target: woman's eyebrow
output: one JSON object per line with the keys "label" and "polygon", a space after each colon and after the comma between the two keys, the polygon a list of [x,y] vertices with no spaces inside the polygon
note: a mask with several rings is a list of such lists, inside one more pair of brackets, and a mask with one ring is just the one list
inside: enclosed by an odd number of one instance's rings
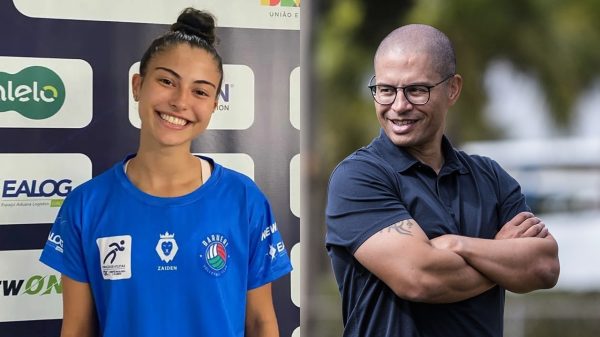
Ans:
{"label": "woman's eyebrow", "polygon": [[[178,79],[181,79],[181,76],[175,71],[169,68],[159,66],[154,69],[166,71],[168,72]],[[202,84],[206,84],[216,88],[216,85],[213,83],[209,81],[205,80],[195,80],[194,83]]]}

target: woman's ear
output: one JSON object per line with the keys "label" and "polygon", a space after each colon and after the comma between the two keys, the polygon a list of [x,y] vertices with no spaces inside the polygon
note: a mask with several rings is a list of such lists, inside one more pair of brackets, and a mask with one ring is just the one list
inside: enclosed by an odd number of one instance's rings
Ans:
{"label": "woman's ear", "polygon": [[136,73],[132,77],[132,92],[134,100],[137,102],[139,101],[139,94],[142,82],[142,79],[141,75]]}

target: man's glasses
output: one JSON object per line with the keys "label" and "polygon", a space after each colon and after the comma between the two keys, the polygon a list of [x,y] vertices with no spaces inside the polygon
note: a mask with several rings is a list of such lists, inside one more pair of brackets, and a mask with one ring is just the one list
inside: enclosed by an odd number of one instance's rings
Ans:
{"label": "man's glasses", "polygon": [[429,102],[431,89],[441,84],[454,76],[456,74],[451,74],[439,82],[433,85],[410,85],[402,87],[396,87],[388,85],[378,85],[372,84],[375,79],[374,75],[369,82],[368,88],[370,89],[374,99],[376,102],[382,105],[392,105],[396,99],[398,90],[402,90],[405,97],[412,105],[423,105]]}

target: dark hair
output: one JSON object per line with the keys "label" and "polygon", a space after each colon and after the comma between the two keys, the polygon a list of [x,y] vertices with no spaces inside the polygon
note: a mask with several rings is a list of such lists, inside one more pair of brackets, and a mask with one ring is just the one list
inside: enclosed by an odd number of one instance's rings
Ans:
{"label": "dark hair", "polygon": [[212,55],[217,64],[221,78],[217,87],[217,94],[220,92],[223,79],[223,67],[221,58],[214,46],[218,40],[215,34],[215,19],[213,15],[207,12],[188,7],[182,11],[178,18],[176,23],[172,24],[168,32],[154,40],[143,55],[140,64],[140,74],[143,78],[147,70],[147,65],[154,55],[171,47],[179,44],[186,43],[193,47],[202,49]]}

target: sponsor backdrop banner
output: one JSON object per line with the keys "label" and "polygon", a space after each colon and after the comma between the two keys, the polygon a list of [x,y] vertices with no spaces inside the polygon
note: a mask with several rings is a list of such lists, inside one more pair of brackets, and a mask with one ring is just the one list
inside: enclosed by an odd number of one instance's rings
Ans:
{"label": "sponsor backdrop banner", "polygon": [[207,131],[192,143],[192,152],[207,156],[254,179],[269,198],[295,270],[273,284],[273,293],[281,336],[299,337],[299,299],[300,245],[299,241],[300,187],[300,0],[173,0],[169,1],[123,0],[1,0],[0,5],[0,227],[0,336],[59,336],[62,313],[60,274],[38,262],[41,249],[48,239],[61,247],[60,237],[52,237],[49,229],[64,199],[73,188],[106,170],[126,155],[137,150],[140,123],[136,104],[131,97],[130,76],[137,71],[142,53],[155,37],[165,32],[183,8],[189,6],[211,11],[216,17],[221,44],[217,47],[224,60],[224,82],[218,105]]}

